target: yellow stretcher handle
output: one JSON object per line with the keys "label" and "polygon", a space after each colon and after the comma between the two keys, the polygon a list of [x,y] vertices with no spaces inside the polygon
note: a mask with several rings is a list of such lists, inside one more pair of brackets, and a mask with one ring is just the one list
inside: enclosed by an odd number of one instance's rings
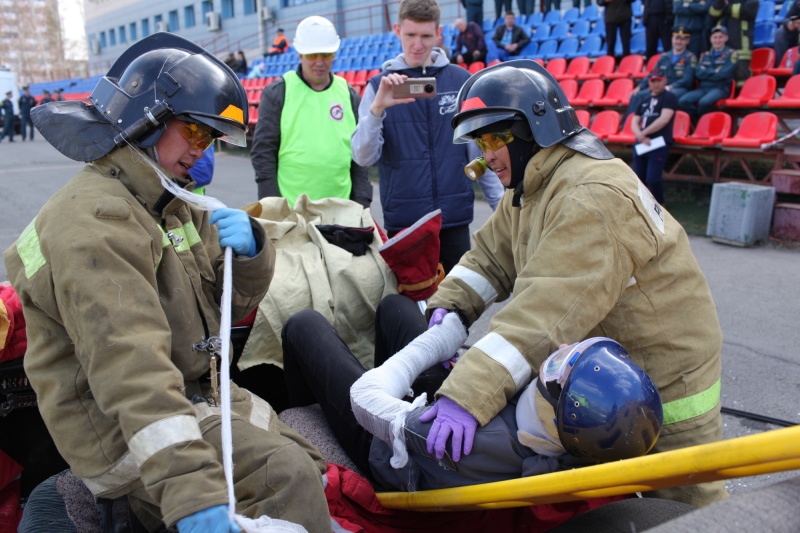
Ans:
{"label": "yellow stretcher handle", "polygon": [[416,492],[394,492],[376,494],[385,508],[433,512],[437,511],[476,510],[525,506],[536,504],[553,503],[624,494],[790,470],[800,469],[800,425],[787,428],[625,460],[537,476],[471,486]]}

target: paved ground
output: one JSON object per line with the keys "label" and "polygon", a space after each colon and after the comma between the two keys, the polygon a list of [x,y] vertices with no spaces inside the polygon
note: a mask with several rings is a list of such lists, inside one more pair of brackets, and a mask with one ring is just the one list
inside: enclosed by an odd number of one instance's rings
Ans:
{"label": "paved ground", "polygon": [[[800,423],[800,349],[800,336],[797,319],[800,296],[800,247],[786,249],[764,244],[749,248],[740,248],[715,243],[705,237],[690,237],[692,248],[708,280],[717,305],[724,336],[722,397],[724,406]],[[82,164],[64,158],[39,137],[33,142],[0,143],[0,251],[9,247],[47,199],[81,168]],[[246,157],[218,153],[216,178],[208,190],[231,207],[240,207],[257,199],[252,169]],[[778,428],[772,425],[725,415],[725,438],[731,438]],[[798,475],[794,472],[782,473],[734,480],[728,484],[732,493],[741,492]],[[477,202],[474,230],[490,215],[490,209],[485,202]],[[488,321],[488,315],[473,327],[473,339],[485,332]],[[379,204],[372,209],[376,220],[382,220]],[[4,265],[0,264],[0,281],[7,278]],[[375,185],[375,203],[378,195]]]}

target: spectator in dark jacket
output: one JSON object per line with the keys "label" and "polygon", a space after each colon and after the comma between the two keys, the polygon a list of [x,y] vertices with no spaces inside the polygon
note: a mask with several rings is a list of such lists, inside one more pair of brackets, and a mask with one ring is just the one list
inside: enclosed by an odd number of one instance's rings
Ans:
{"label": "spectator in dark jacket", "polygon": [[456,38],[455,47],[451,54],[451,63],[464,63],[469,65],[475,61],[485,61],[487,51],[483,32],[479,25],[474,22],[467,23],[464,19],[458,18],[453,25],[459,32]]}
{"label": "spectator in dark jacket", "polygon": [[516,19],[514,13],[506,13],[505,18],[505,24],[496,28],[494,35],[492,39],[498,46],[498,56],[501,61],[509,60],[511,56],[517,56],[524,47],[530,42],[530,38],[525,30],[514,23]]}
{"label": "spectator in dark jacket", "polygon": [[[788,49],[798,44],[800,33],[800,0],[795,0],[787,12],[786,17],[777,31],[774,46],[776,54],[776,61],[780,62]],[[788,2],[793,0],[784,0]]]}
{"label": "spectator in dark jacket", "polygon": [[759,7],[759,0],[713,0],[709,13],[715,26],[719,25],[727,27],[729,38],[728,45],[739,52],[739,60],[735,73],[735,79],[740,80],[747,79],[751,74],[750,68],[755,20]]}
{"label": "spectator in dark jacket", "polygon": [[645,27],[646,41],[646,49],[645,56],[648,59],[658,53],[658,41],[661,40],[664,52],[668,52],[671,48],[671,39],[670,35],[672,30],[674,17],[673,12],[673,4],[671,0],[644,0],[643,5],[643,13],[642,22]]}
{"label": "spectator in dark jacket", "polygon": [[607,55],[616,56],[615,52],[616,48],[617,32],[619,32],[622,48],[622,57],[630,55],[630,46],[632,34],[632,0],[598,0],[598,6],[605,6],[604,15],[604,20],[606,31]]}
{"label": "spectator in dark jacket", "polygon": [[715,26],[711,31],[711,49],[702,55],[695,71],[695,76],[699,83],[699,88],[689,92],[680,97],[678,102],[680,109],[689,113],[694,122],[702,115],[711,111],[714,104],[729,95],[731,85],[738,60],[738,52],[726,45],[728,38],[727,29],[723,26]]}
{"label": "spectator in dark jacket", "polygon": [[242,50],[238,50],[238,58],[237,63],[235,68],[233,68],[234,72],[241,77],[246,77],[248,72],[248,66],[247,61],[244,54]]}

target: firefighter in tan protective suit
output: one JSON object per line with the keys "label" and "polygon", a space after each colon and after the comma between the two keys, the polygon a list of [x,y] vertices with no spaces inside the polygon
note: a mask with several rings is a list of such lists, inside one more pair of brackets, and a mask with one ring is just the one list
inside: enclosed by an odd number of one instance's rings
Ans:
{"label": "firefighter in tan protective suit", "polygon": [[[162,178],[190,191],[194,185],[188,171],[216,138],[244,146],[247,120],[247,95],[231,70],[197,45],[174,35],[162,33],[143,39],[123,54],[96,87],[88,105],[81,102],[59,102],[35,108],[32,120],[45,138],[67,157],[91,162],[45,205],[4,257],[11,280],[23,303],[30,341],[24,367],[38,396],[40,410],[62,456],[96,496],[110,498],[127,495],[137,515],[150,530],[176,525],[179,532],[239,530],[228,518],[226,485],[221,464],[220,412],[210,380],[218,350],[223,247],[234,248],[232,321],[245,317],[265,295],[274,271],[275,251],[260,226],[239,210],[223,208],[209,213],[188,205],[164,187]],[[312,531],[332,530],[323,489],[324,460],[312,446],[280,421],[267,402],[232,384],[234,488],[240,514],[254,518],[264,515],[297,523]]]}
{"label": "firefighter in tan protective suit", "polygon": [[[454,123],[454,143],[475,141],[484,154],[485,163],[509,190],[494,214],[473,237],[473,247],[443,281],[427,307],[433,323],[444,315],[439,309],[456,311],[468,325],[473,323],[493,301],[501,301],[513,294],[513,300],[493,317],[487,334],[463,355],[436,395],[438,399],[428,418],[435,417],[427,448],[441,457],[449,440],[468,451],[475,426],[487,424],[536,374],[543,361],[562,344],[597,336],[610,336],[628,348],[632,359],[652,377],[663,400],[664,428],[652,453],[720,440],[723,436],[720,411],[721,333],[712,296],[681,226],[656,201],[628,166],[614,157],[592,133],[581,127],[561,88],[548,72],[531,60],[516,60],[485,69],[471,77],[459,92]],[[724,481],[658,491],[648,494],[701,506],[726,497]]]}

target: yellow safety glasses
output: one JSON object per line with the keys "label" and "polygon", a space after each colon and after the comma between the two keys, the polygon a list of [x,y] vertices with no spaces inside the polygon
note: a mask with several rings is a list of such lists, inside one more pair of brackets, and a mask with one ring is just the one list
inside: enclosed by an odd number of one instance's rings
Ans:
{"label": "yellow safety glasses", "polygon": [[207,126],[200,124],[182,122],[181,127],[179,131],[184,139],[189,142],[190,146],[195,149],[200,149],[204,151],[209,148],[216,138],[217,137],[212,129]]}
{"label": "yellow safety glasses", "polygon": [[496,151],[514,140],[514,137],[510,130],[505,130],[501,132],[491,133],[484,134],[473,139],[478,147],[484,154],[489,149]]}
{"label": "yellow safety glasses", "polygon": [[313,53],[309,54],[302,54],[305,58],[311,61],[315,61],[320,58],[324,61],[328,61],[334,59],[336,53]]}

